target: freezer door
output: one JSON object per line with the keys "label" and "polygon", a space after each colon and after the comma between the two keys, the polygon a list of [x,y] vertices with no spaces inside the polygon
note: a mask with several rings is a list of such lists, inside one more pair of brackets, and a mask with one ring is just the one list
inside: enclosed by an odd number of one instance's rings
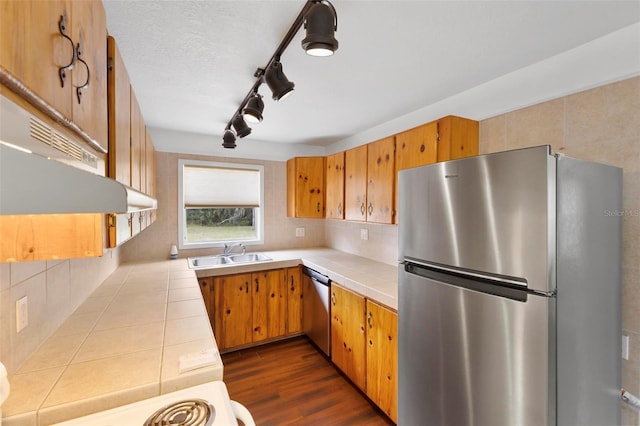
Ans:
{"label": "freezer door", "polygon": [[399,175],[399,259],[421,260],[507,276],[525,278],[528,288],[546,292],[555,290],[555,177],[556,161],[547,145],[457,160],[401,171]]}
{"label": "freezer door", "polygon": [[401,270],[400,275],[399,344],[399,381],[398,424],[441,426],[552,425],[555,421],[555,375],[553,318],[555,299],[514,290],[516,294],[495,295],[448,284]]}

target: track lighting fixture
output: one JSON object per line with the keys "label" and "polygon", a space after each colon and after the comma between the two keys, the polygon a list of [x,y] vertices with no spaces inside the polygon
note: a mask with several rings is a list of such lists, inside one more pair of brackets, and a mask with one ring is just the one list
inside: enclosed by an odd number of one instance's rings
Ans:
{"label": "track lighting fixture", "polygon": [[237,146],[235,142],[236,141],[236,137],[234,133],[231,129],[226,129],[223,138],[223,142],[222,147],[227,148],[233,149]]}
{"label": "track lighting fixture", "polygon": [[337,30],[337,16],[334,8],[331,3],[321,1],[314,4],[307,13],[305,22],[306,36],[302,41],[302,46],[307,54],[314,56],[328,56],[332,55],[338,47],[338,42],[334,36],[334,31]]}
{"label": "track lighting fixture", "polygon": [[282,70],[282,65],[280,62],[276,62],[266,71],[265,80],[273,95],[273,100],[278,101],[283,100],[293,93],[295,84],[287,79],[287,78]]}
{"label": "track lighting fixture", "polygon": [[243,138],[251,133],[251,129],[246,123],[241,115],[237,114],[233,120],[232,124],[236,134],[238,138]]}
{"label": "track lighting fixture", "polygon": [[264,108],[264,104],[261,94],[255,93],[247,102],[242,112],[244,120],[254,123],[258,123],[262,121],[263,118],[262,113]]}
{"label": "track lighting fixture", "polygon": [[280,59],[285,50],[303,25],[306,30],[306,36],[302,42],[302,46],[309,55],[316,56],[330,56],[338,49],[338,42],[333,35],[337,28],[337,16],[334,6],[327,0],[307,0],[299,14],[265,67],[257,69],[254,75],[256,81],[245,97],[227,125],[223,138],[223,148],[236,148],[236,137],[243,138],[251,133],[251,128],[247,126],[245,120],[254,123],[261,123],[264,103],[258,91],[260,85],[265,81],[272,92],[273,99],[277,101],[283,100],[293,92],[295,84],[288,80],[283,71]]}

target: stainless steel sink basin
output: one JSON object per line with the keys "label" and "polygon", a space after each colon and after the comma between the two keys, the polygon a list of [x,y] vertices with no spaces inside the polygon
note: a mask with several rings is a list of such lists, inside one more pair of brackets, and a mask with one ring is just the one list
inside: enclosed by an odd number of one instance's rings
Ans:
{"label": "stainless steel sink basin", "polygon": [[199,267],[218,266],[232,263],[228,257],[220,256],[204,256],[206,257],[189,258],[189,263],[194,267]]}
{"label": "stainless steel sink basin", "polygon": [[232,255],[228,258],[234,263],[246,263],[255,262],[268,261],[273,260],[267,256],[260,253],[248,253],[246,254],[242,254]]}
{"label": "stainless steel sink basin", "polygon": [[192,268],[203,268],[214,267],[237,264],[253,263],[256,262],[271,261],[271,258],[261,253],[247,253],[245,254],[236,254],[225,256],[221,255],[197,257],[193,258],[188,258],[189,266]]}

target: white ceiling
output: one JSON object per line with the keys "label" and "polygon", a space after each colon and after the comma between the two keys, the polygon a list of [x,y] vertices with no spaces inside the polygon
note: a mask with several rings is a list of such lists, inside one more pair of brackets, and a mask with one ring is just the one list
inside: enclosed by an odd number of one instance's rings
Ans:
{"label": "white ceiling", "polygon": [[[300,30],[282,57],[283,71],[296,85],[294,94],[282,102],[274,102],[266,84],[259,90],[265,98],[264,121],[253,126],[253,133],[242,140],[327,146],[352,137],[380,124],[408,114],[603,37],[618,30],[640,22],[640,1],[388,1],[332,0],[337,11],[339,48],[332,57],[317,58],[306,55],[300,45],[305,30]],[[212,140],[220,144],[225,126],[254,82],[253,72],[266,64],[304,4],[302,0],[281,1],[207,0],[196,1],[104,0],[109,31],[116,39],[125,62],[146,122],[150,127],[215,136]],[[175,146],[163,150],[182,152],[178,140]],[[640,57],[639,52],[624,52],[629,55]],[[462,114],[453,109],[446,114]]]}

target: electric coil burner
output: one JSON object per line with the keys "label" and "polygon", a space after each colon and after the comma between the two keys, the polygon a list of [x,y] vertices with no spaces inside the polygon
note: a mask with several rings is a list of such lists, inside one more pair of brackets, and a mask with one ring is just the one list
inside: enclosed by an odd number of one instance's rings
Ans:
{"label": "electric coil burner", "polygon": [[211,426],[215,415],[215,410],[213,406],[206,401],[201,399],[192,399],[177,402],[159,409],[144,423],[144,426]]}
{"label": "electric coil burner", "polygon": [[156,426],[237,426],[238,424],[225,384],[221,381],[213,381],[146,399],[126,405],[117,407],[70,420],[57,424],[57,426],[125,426],[133,425]]}

